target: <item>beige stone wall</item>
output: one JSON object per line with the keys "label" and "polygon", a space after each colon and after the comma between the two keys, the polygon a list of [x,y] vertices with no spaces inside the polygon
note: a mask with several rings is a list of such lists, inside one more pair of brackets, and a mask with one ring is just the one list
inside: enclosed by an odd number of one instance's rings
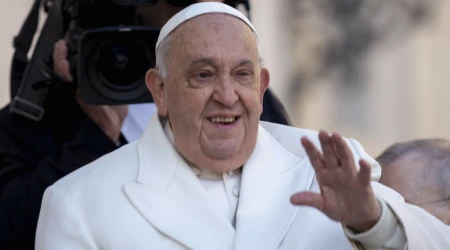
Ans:
{"label": "beige stone wall", "polygon": [[295,93],[302,97],[296,104],[297,111],[293,114],[297,126],[318,129],[322,128],[334,131],[338,131],[347,136],[358,139],[369,153],[375,156],[388,146],[395,142],[419,138],[432,137],[442,137],[450,140],[450,116],[448,111],[450,104],[450,1],[440,1],[437,11],[431,19],[410,33],[402,39],[398,39],[394,42],[379,44],[371,50],[364,63],[364,76],[359,85],[345,88],[330,81],[319,82],[310,86],[302,95]]}
{"label": "beige stone wall", "polygon": [[32,0],[17,0],[13,1],[1,1],[0,4],[0,65],[0,106],[2,107],[9,102],[9,74],[11,59],[13,51],[12,43],[13,37],[18,33],[19,29],[33,2]]}

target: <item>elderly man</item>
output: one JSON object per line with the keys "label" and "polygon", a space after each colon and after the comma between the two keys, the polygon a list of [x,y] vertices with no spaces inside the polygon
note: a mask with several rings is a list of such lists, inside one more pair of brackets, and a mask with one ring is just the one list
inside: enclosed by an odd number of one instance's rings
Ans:
{"label": "elderly man", "polygon": [[[362,149],[356,141],[343,139],[339,134],[319,133],[258,121],[262,108],[262,97],[269,84],[269,71],[261,67],[256,33],[251,23],[238,11],[220,3],[198,3],[190,6],[177,14],[163,27],[156,47],[158,67],[147,72],[146,82],[155,100],[159,115],[153,118],[141,139],[105,156],[65,177],[47,189],[43,199],[36,237],[36,249],[281,249],[350,249],[357,247],[368,249],[450,249],[450,233],[444,224],[423,210],[405,203],[391,190],[369,180],[378,177],[380,167]],[[299,145],[300,136],[303,148]]]}
{"label": "elderly man", "polygon": [[[49,90],[44,107],[46,111],[42,120],[38,122],[10,112],[10,104],[0,110],[0,250],[15,249],[34,249],[35,235],[41,203],[45,189],[66,175],[125,144],[135,141],[141,137],[148,124],[152,114],[156,112],[156,105],[149,103],[122,105],[92,105],[85,102],[73,89],[79,82],[77,75],[72,75],[74,65],[70,65],[78,57],[63,38],[55,44],[52,58],[54,73],[66,84],[60,85],[61,81],[55,78],[49,79],[54,83]],[[107,0],[97,1],[78,1],[57,0],[52,8],[58,8],[60,2],[82,4],[74,9],[83,21],[74,26],[74,20],[67,18],[63,26],[67,28],[65,38],[70,37],[72,30],[99,28],[109,24],[132,21],[136,25],[160,28],[174,15],[188,5],[206,0],[174,0],[118,1]],[[289,119],[283,105],[269,88],[264,95],[264,111],[261,115],[261,120],[288,125]],[[20,70],[20,66],[28,62],[27,57],[18,56],[17,60],[26,60],[21,63],[13,62],[12,75],[15,83],[20,84],[24,72]],[[237,7],[242,0],[216,0]],[[28,43],[15,38],[15,45],[21,48]],[[133,12],[129,7],[120,5],[127,3],[138,4]],[[44,1],[36,0],[36,5]],[[16,89],[12,83],[11,90]],[[98,19],[99,12],[102,18]]]}
{"label": "elderly man", "polygon": [[446,224],[450,226],[450,140],[437,139],[423,139],[404,142],[395,144],[386,149],[377,159],[383,169],[380,181],[383,184],[397,191],[404,197],[407,202],[418,206],[429,212],[438,218]]}

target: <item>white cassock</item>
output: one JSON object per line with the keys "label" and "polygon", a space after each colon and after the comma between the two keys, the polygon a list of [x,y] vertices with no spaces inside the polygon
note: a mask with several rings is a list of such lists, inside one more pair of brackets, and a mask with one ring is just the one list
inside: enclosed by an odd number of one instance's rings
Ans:
{"label": "white cassock", "polygon": [[[418,207],[404,203],[401,195],[373,181],[373,188],[383,208],[382,217],[376,226],[364,234],[353,234],[340,224],[331,220],[314,208],[293,205],[288,201],[291,195],[300,191],[320,191],[313,169],[299,141],[302,136],[307,136],[320,148],[317,132],[262,122],[259,128],[257,144],[253,153],[240,172],[226,174],[221,177],[208,175],[188,166],[175,149],[170,138],[170,129],[164,130],[156,114],[151,121],[142,138],[98,159],[61,179],[45,191],[36,234],[36,250],[109,249],[173,249],[242,250],[287,249],[306,250],[325,249],[346,250],[358,245],[370,249],[450,250],[450,228],[428,213]],[[378,164],[368,156],[357,142],[350,139],[348,142],[357,162],[362,157],[372,163],[372,180],[378,180],[381,170]]]}

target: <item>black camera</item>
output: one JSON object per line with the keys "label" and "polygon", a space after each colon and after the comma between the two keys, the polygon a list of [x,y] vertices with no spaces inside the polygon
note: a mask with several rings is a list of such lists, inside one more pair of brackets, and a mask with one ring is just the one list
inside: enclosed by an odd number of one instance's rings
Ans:
{"label": "black camera", "polygon": [[77,63],[78,81],[81,96],[86,103],[95,104],[125,104],[149,102],[153,101],[151,96],[145,84],[144,78],[147,70],[155,66],[155,54],[154,50],[160,30],[149,27],[133,26],[116,26],[89,30],[83,33],[79,40],[78,47]]}
{"label": "black camera", "polygon": [[[154,4],[155,0],[126,0],[100,1],[102,0],[83,2],[78,0],[79,4],[72,14],[69,23],[69,61],[72,68],[72,72],[80,90],[80,94],[86,103],[90,104],[105,105],[128,104],[150,102],[154,101],[145,84],[145,74],[147,70],[155,66],[155,54],[154,50],[160,29],[152,27],[139,25],[136,13],[136,6],[144,4]],[[101,21],[98,17],[101,12]]]}

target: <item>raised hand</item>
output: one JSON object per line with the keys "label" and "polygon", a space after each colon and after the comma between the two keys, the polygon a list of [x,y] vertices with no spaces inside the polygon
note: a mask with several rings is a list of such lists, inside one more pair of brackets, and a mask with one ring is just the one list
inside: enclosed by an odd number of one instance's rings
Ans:
{"label": "raised hand", "polygon": [[369,163],[364,160],[359,160],[360,170],[358,171],[352,154],[347,144],[339,134],[334,133],[330,136],[326,131],[319,131],[319,138],[322,148],[323,154],[316,148],[314,144],[305,137],[300,140],[305,149],[312,165],[315,170],[317,180],[320,186],[321,193],[305,192],[296,193],[291,198],[291,202],[296,205],[303,205],[315,207],[327,215],[330,219],[340,222],[344,225],[358,232],[363,232],[368,230],[376,224],[381,215],[381,207],[376,199],[370,183],[371,168]]}

